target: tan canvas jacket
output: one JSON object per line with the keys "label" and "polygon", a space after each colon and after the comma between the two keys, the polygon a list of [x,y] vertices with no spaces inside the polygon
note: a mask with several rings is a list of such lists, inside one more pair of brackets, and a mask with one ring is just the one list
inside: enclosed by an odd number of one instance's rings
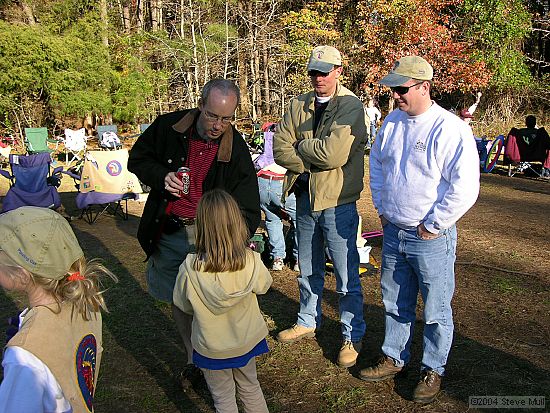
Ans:
{"label": "tan canvas jacket", "polygon": [[[364,148],[368,135],[368,127],[369,121],[364,111],[362,103],[350,90],[338,84],[334,97],[330,101],[320,121],[315,136],[313,136],[313,124],[315,95],[313,91],[295,98],[291,100],[289,108],[277,128],[274,137],[274,158],[276,163],[287,168],[283,191],[285,197],[300,173],[310,172],[309,191],[312,211],[318,211],[344,204],[357,201],[363,188],[364,162]],[[296,149],[294,145],[297,139],[301,141]]]}

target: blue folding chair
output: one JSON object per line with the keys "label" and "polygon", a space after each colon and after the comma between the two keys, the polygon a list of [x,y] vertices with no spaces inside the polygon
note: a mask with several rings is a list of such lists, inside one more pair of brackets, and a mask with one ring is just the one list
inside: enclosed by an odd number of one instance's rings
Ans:
{"label": "blue folding chair", "polygon": [[4,212],[15,209],[21,206],[31,206],[44,207],[56,209],[61,206],[61,202],[57,188],[60,184],[63,167],[57,167],[52,172],[50,168],[52,161],[50,153],[41,153],[29,155],[20,155],[10,154],[9,158],[12,174],[5,170],[0,170],[0,175],[10,180],[10,188],[3,200],[2,207],[2,212]]}

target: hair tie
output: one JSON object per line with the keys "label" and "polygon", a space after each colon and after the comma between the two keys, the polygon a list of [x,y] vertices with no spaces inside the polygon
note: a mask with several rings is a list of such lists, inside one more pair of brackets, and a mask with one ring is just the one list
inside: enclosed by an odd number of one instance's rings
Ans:
{"label": "hair tie", "polygon": [[85,277],[80,274],[80,272],[76,272],[72,274],[66,279],[69,281],[80,281],[85,280]]}

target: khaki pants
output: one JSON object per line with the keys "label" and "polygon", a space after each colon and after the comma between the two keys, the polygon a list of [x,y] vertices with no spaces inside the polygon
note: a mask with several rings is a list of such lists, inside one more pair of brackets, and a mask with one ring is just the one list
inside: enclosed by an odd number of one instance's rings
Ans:
{"label": "khaki pants", "polygon": [[241,368],[218,370],[201,369],[203,373],[213,399],[215,407],[217,413],[238,413],[235,394],[237,394],[242,402],[246,413],[268,413],[267,406],[259,383],[257,378],[255,358],[252,358],[247,365]]}

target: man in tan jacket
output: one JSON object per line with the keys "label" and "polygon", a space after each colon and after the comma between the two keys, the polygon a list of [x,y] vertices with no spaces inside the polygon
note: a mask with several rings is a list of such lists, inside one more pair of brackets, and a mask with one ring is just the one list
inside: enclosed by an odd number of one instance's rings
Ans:
{"label": "man in tan jacket", "polygon": [[274,156],[276,163],[287,169],[283,190],[283,197],[290,192],[296,193],[297,211],[298,253],[301,273],[298,279],[300,294],[300,308],[296,325],[279,333],[277,338],[280,342],[289,343],[308,337],[313,337],[321,324],[321,303],[325,271],[325,248],[332,260],[337,281],[336,290],[339,296],[339,307],[343,342],[338,358],[338,366],[349,367],[355,365],[366,326],[363,317],[363,298],[359,276],[359,258],[356,246],[356,236],[359,222],[356,203],[363,188],[364,160],[364,148],[367,138],[367,122],[361,101],[349,90],[338,83],[342,72],[342,59],[339,51],[332,46],[319,46],[312,50],[308,65],[308,73],[314,90],[291,100],[290,105],[276,131],[274,138]]}

